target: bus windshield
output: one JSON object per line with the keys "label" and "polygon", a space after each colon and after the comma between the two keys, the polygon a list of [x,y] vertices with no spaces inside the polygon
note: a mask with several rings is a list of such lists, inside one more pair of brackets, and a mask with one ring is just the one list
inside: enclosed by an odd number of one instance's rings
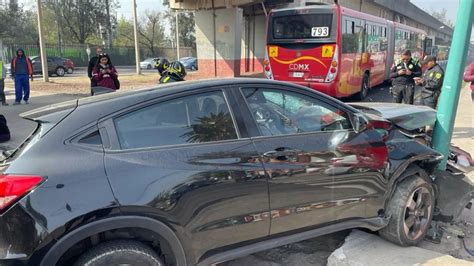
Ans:
{"label": "bus windshield", "polygon": [[332,30],[333,18],[333,14],[326,13],[324,14],[299,14],[283,16],[277,16],[273,18],[271,26],[272,26],[272,32],[271,36],[273,40],[278,41],[283,40],[306,39],[313,40],[332,39],[336,32]]}

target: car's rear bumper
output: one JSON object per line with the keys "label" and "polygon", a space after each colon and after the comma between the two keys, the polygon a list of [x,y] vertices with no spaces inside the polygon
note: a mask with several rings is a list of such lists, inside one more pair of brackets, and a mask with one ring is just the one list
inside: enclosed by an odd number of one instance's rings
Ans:
{"label": "car's rear bumper", "polygon": [[46,231],[40,224],[33,220],[29,214],[18,204],[4,214],[0,216],[0,265],[29,265],[34,262],[30,261],[30,260],[34,252],[46,244],[44,241],[47,235]]}

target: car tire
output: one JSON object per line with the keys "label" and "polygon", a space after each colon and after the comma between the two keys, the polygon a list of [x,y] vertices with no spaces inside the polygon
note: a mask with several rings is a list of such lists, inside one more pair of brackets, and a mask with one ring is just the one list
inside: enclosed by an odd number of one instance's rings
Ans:
{"label": "car tire", "polygon": [[148,70],[152,68],[151,65],[147,65],[147,68]]}
{"label": "car tire", "polygon": [[379,231],[379,234],[385,239],[396,244],[403,246],[412,246],[417,244],[423,240],[430,226],[433,215],[435,203],[434,189],[430,181],[417,175],[408,178],[398,184],[392,197],[388,204],[386,214],[390,217],[388,225]]}
{"label": "car tire", "polygon": [[67,70],[68,75],[69,74],[73,74],[74,70],[75,69],[69,68]]}
{"label": "car tire", "polygon": [[65,75],[66,71],[64,68],[60,67],[59,67],[55,70],[55,74],[59,77],[61,77]]}
{"label": "car tire", "polygon": [[105,242],[87,251],[75,262],[74,266],[90,266],[113,265],[161,266],[164,264],[155,251],[146,245],[136,241],[122,240],[115,240],[113,241]]}
{"label": "car tire", "polygon": [[360,92],[356,94],[356,100],[361,101],[362,101],[367,97],[370,86],[369,81],[370,83],[369,74],[367,73],[365,73],[362,80],[361,88]]}
{"label": "car tire", "polygon": [[196,66],[192,65],[190,69],[193,71],[196,71],[197,70]]}

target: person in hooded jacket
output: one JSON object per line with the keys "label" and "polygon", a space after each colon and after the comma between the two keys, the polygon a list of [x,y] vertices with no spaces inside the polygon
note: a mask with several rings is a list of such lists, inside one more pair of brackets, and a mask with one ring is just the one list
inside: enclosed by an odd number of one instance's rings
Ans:
{"label": "person in hooded jacket", "polygon": [[118,89],[117,85],[118,83],[118,74],[110,59],[110,57],[104,53],[99,55],[97,63],[93,70],[92,78],[97,82],[97,86],[109,88],[114,90]]}
{"label": "person in hooded jacket", "polygon": [[21,104],[22,97],[26,105],[27,103],[28,105],[30,90],[29,78],[33,79],[33,69],[31,60],[26,56],[23,49],[19,48],[16,52],[16,56],[12,59],[11,64],[11,73],[14,80],[15,86],[15,105]]}

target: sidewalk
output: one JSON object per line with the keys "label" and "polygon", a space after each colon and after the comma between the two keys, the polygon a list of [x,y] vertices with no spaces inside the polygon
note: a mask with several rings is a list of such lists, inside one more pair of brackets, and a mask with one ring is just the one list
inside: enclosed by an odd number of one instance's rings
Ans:
{"label": "sidewalk", "polygon": [[474,104],[471,100],[471,92],[470,87],[466,85],[462,88],[458,107],[457,112],[453,134],[452,143],[471,153],[474,157]]}

